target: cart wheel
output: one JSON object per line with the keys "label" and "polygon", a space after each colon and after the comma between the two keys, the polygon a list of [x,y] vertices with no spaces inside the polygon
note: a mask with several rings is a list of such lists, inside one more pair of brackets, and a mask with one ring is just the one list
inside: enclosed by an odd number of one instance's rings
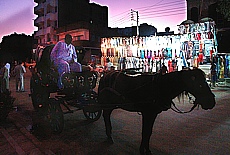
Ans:
{"label": "cart wheel", "polygon": [[84,115],[87,119],[88,120],[93,121],[97,121],[100,117],[102,113],[102,110],[98,108],[96,108],[93,106],[87,106],[83,108],[83,111]]}
{"label": "cart wheel", "polygon": [[48,99],[51,101],[48,103],[47,112],[46,118],[47,120],[50,124],[51,129],[53,133],[57,134],[62,132],[64,127],[64,117],[63,112],[60,105],[60,102],[55,100],[56,99]]}
{"label": "cart wheel", "polygon": [[32,133],[38,137],[39,138],[46,139],[51,137],[52,133],[57,134],[62,132],[64,127],[64,118],[62,110],[59,103],[53,99],[48,99],[50,100],[47,100],[46,104],[34,112],[34,114],[32,118],[33,122],[33,124]]}

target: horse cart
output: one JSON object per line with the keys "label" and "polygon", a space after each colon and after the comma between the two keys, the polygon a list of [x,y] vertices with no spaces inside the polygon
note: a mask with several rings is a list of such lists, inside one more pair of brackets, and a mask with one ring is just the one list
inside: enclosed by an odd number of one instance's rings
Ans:
{"label": "horse cart", "polygon": [[[53,133],[59,133],[63,131],[64,125],[64,114],[71,113],[75,111],[82,110],[84,115],[88,121],[95,121],[99,119],[101,115],[102,111],[97,104],[98,103],[97,99],[98,95],[94,88],[97,86],[98,74],[97,72],[89,70],[88,66],[83,66],[82,72],[77,72],[65,73],[59,76],[57,70],[52,64],[50,60],[50,53],[55,45],[50,45],[41,50],[37,51],[36,58],[36,66],[33,68],[31,68],[32,75],[30,83],[30,98],[31,96],[33,106],[36,112],[37,120],[42,121],[41,123],[46,123]],[[80,64],[84,57],[84,52],[78,52],[78,60]],[[56,85],[59,79],[64,87],[61,89]],[[83,48],[79,50],[84,50]]]}
{"label": "horse cart", "polygon": [[[63,130],[64,122],[63,114],[66,113],[73,112],[67,106],[72,105],[80,109],[82,109],[85,116],[88,120],[95,121],[99,119],[103,110],[103,114],[108,142],[113,142],[112,134],[111,115],[112,111],[117,108],[120,108],[127,111],[141,113],[142,117],[142,137],[139,150],[141,154],[151,154],[149,144],[153,126],[158,114],[169,109],[173,103],[174,98],[182,96],[185,92],[194,96],[194,100],[192,102],[193,106],[189,112],[191,112],[196,106],[201,105],[202,109],[208,110],[213,108],[216,104],[215,97],[207,83],[204,72],[199,69],[191,69],[173,72],[162,75],[160,74],[139,73],[135,70],[115,71],[108,72],[101,77],[98,88],[99,96],[94,89],[97,85],[97,72],[91,71],[84,71],[81,73],[75,73],[63,74],[60,79],[64,86],[64,89],[60,90],[57,86],[57,82],[59,77],[57,71],[52,66],[49,57],[52,46],[48,46],[43,51],[37,62],[36,67],[31,71],[33,72],[31,80],[31,95],[34,108],[38,111],[39,116],[41,116],[41,120],[47,122],[53,132],[58,133]],[[62,111],[63,106],[67,108],[67,112]],[[186,112],[177,111],[179,112],[184,113]]]}

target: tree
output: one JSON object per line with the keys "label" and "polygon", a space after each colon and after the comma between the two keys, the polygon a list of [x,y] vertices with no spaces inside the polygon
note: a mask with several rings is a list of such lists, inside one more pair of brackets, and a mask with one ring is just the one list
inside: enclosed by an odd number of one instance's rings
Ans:
{"label": "tree", "polygon": [[33,48],[33,38],[32,36],[28,36],[24,34],[19,34],[15,33],[8,36],[4,36],[2,40],[0,54],[0,61],[4,61],[11,62],[15,60],[21,60],[23,61],[30,60],[32,56],[31,53],[31,52]]}
{"label": "tree", "polygon": [[217,10],[217,12],[221,13],[224,17],[225,18],[229,21],[230,21],[230,8],[229,10],[230,6],[230,0],[219,0]]}

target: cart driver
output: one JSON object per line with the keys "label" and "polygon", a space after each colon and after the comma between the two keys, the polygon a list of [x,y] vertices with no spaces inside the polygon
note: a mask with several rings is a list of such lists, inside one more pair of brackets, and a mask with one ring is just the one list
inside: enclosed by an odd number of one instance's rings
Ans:
{"label": "cart driver", "polygon": [[54,47],[51,52],[50,58],[53,63],[55,67],[57,67],[59,75],[58,84],[58,86],[60,89],[64,87],[63,86],[61,82],[61,75],[65,73],[76,72],[82,72],[82,68],[81,64],[77,62],[77,55],[75,49],[75,47],[71,44],[72,40],[72,36],[70,34],[66,34],[65,36],[65,40],[63,41],[59,41]]}

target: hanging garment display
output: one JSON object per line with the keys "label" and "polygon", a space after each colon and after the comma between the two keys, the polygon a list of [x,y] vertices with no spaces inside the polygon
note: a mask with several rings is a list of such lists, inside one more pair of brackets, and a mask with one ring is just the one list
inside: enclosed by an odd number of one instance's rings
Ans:
{"label": "hanging garment display", "polygon": [[[101,44],[101,48],[102,56],[107,57],[113,58],[117,57],[117,63],[115,63],[116,60],[114,59],[114,64],[120,65],[119,61],[121,57],[127,59],[127,61],[123,67],[124,68],[130,68],[139,66],[144,67],[144,71],[149,71],[158,70],[157,65],[162,65],[158,62],[163,61],[168,63],[166,65],[170,71],[173,70],[173,62],[178,56],[182,61],[182,67],[184,66],[188,67],[193,66],[198,66],[198,64],[194,62],[199,61],[203,62],[204,57],[212,59],[210,55],[214,54],[218,51],[211,51],[211,48],[216,49],[215,23],[211,22],[206,22],[202,23],[198,23],[182,25],[179,26],[180,33],[176,35],[159,36],[143,37],[132,36],[134,37],[122,37],[102,38]],[[184,51],[183,55],[180,55],[180,51]],[[155,65],[156,69],[154,67],[154,61],[156,61]],[[177,61],[179,66],[181,64]],[[179,69],[182,68],[178,66]],[[103,60],[100,61],[103,63]]]}

